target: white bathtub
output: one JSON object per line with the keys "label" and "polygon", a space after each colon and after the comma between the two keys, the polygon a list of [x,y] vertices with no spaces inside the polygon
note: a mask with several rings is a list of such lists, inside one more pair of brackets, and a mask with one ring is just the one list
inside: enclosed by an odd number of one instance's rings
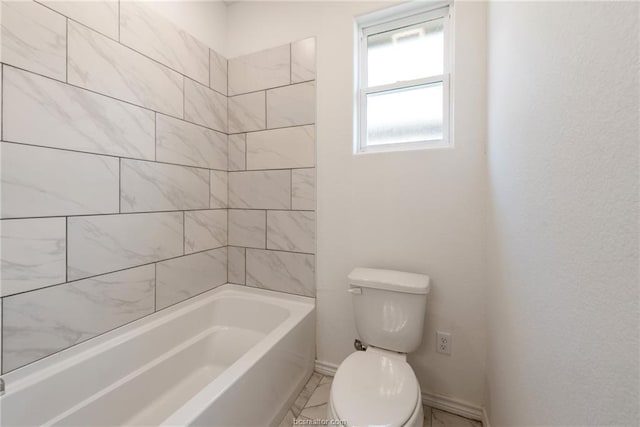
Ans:
{"label": "white bathtub", "polygon": [[0,423],[3,427],[30,425],[90,426],[169,426],[266,426],[278,424],[312,372],[315,350],[314,300],[308,298],[228,284],[3,376],[7,391],[0,399]]}

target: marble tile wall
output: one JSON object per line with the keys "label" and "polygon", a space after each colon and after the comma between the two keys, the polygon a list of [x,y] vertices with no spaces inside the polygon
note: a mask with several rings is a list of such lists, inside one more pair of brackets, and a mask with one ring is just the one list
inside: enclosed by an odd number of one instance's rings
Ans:
{"label": "marble tile wall", "polygon": [[1,1],[0,80],[0,259],[0,372],[6,373],[228,282],[315,297],[315,39],[307,39],[229,60],[138,2],[99,0],[90,2],[41,0],[37,1]]}
{"label": "marble tile wall", "polygon": [[228,281],[235,283],[306,296],[315,297],[315,79],[315,39],[312,38],[228,60],[229,128],[228,151],[228,205],[229,209],[228,238]]}
{"label": "marble tile wall", "polygon": [[109,0],[87,1],[2,1],[0,53],[0,155],[0,221],[1,373],[6,373],[227,282],[227,258],[239,265],[238,249],[227,252],[227,186],[228,178],[227,59],[173,24],[150,11],[144,3]]}

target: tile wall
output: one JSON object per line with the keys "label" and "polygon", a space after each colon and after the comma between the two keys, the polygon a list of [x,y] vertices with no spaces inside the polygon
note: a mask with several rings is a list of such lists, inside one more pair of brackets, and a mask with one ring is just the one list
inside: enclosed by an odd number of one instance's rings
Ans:
{"label": "tile wall", "polygon": [[1,372],[8,372],[227,282],[314,296],[314,197],[315,47],[312,39],[229,61],[221,55],[139,3],[101,0],[92,2],[2,1],[0,92],[1,139],[0,270]]}
{"label": "tile wall", "polygon": [[315,45],[315,39],[308,39],[228,60],[229,123],[228,230],[229,282],[308,296],[315,296]]}
{"label": "tile wall", "polygon": [[0,228],[2,269],[0,273],[1,369],[3,374],[228,282],[232,282],[314,297],[315,207],[315,40],[309,39],[229,61],[139,2],[101,0],[92,2],[2,1],[1,100],[1,179]]}

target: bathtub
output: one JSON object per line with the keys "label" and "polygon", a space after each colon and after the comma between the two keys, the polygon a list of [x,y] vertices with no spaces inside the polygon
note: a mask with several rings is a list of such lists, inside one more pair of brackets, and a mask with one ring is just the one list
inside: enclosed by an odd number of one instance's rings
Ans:
{"label": "bathtub", "polygon": [[33,425],[86,426],[269,426],[278,424],[312,373],[315,351],[314,299],[235,285],[227,284],[5,375],[6,392],[0,399],[0,423],[3,427]]}

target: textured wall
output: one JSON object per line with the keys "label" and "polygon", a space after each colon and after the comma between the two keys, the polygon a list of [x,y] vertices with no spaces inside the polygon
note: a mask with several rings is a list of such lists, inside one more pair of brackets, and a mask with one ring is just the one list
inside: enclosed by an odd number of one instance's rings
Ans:
{"label": "textured wall", "polygon": [[227,282],[227,96],[226,59],[140,3],[107,1],[92,2],[2,2],[2,68],[1,219],[2,373],[9,371]]}
{"label": "textured wall", "polygon": [[[338,2],[232,2],[228,8],[229,58],[312,36],[317,39],[317,189],[318,193],[317,218],[317,348],[319,361],[335,366],[353,351],[353,340],[357,337],[346,278],[352,267],[363,266],[391,268],[429,274],[432,279],[423,345],[408,359],[417,374],[424,392],[465,400],[476,411],[483,402],[485,350],[483,241],[484,237],[485,115],[485,65],[486,55],[485,3],[460,2],[455,5],[454,138],[455,148],[353,155],[354,48],[354,17],[393,4],[389,2],[342,1]],[[450,331],[453,335],[452,356],[435,353],[435,330]]]}
{"label": "textured wall", "polygon": [[315,39],[311,38],[230,59],[229,64],[229,282],[315,297],[315,61]]}
{"label": "textured wall", "polygon": [[488,398],[491,426],[639,425],[638,292],[639,90],[639,7],[637,3],[584,2],[522,3],[496,2],[489,5],[489,137],[490,211],[488,315],[489,319]]}

